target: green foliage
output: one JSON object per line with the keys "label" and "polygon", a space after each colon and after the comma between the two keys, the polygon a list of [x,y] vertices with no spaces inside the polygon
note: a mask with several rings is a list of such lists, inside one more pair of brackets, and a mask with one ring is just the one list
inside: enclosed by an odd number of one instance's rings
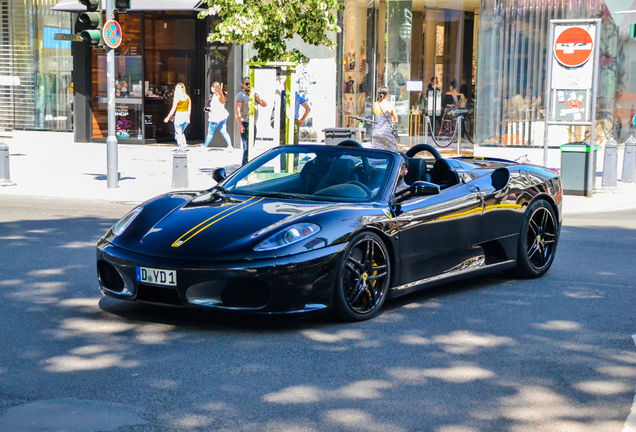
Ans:
{"label": "green foliage", "polygon": [[337,0],[204,0],[209,9],[199,13],[199,18],[203,19],[208,16],[217,16],[219,21],[214,30],[208,37],[208,41],[213,42],[217,41],[239,45],[252,43],[257,53],[252,61],[285,61],[302,62],[308,59],[298,49],[287,50],[286,42],[297,34],[307,43],[314,45],[324,45],[333,48],[335,44],[328,36],[328,32],[341,30],[336,22],[336,16],[332,11],[344,8]]}

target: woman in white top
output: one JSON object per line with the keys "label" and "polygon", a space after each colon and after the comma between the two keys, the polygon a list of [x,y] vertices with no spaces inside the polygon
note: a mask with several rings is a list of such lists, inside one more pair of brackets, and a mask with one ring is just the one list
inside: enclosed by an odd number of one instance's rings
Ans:
{"label": "woman in white top", "polygon": [[174,120],[175,138],[179,147],[177,151],[186,151],[187,145],[185,134],[185,130],[189,124],[192,105],[189,97],[186,92],[185,86],[182,82],[176,85],[172,107],[168,115],[164,120],[166,124],[174,113],[175,117]]}
{"label": "woman in white top", "polygon": [[205,147],[208,147],[212,140],[216,130],[219,129],[223,137],[225,138],[228,148],[232,148],[231,138],[228,133],[226,124],[229,114],[224,106],[226,101],[225,95],[223,94],[221,86],[219,82],[214,82],[212,85],[212,95],[210,101],[210,107],[204,110],[209,113],[208,119],[209,123],[207,136],[205,142]]}

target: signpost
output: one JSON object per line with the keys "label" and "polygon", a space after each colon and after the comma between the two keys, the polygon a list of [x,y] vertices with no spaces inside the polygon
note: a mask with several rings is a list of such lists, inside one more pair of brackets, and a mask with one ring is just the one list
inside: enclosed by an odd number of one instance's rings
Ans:
{"label": "signpost", "polygon": [[82,37],[78,34],[59,33],[55,33],[54,36],[54,40],[66,41],[77,42],[81,42],[83,41]]}
{"label": "signpost", "polygon": [[122,30],[120,25],[117,21],[113,20],[109,20],[103,27],[103,32],[102,37],[104,42],[109,48],[114,49],[118,48],[121,44],[123,35]]}
{"label": "signpost", "polygon": [[548,152],[549,126],[590,126],[590,139],[587,146],[588,157],[585,168],[585,182],[584,195],[590,193],[594,188],[595,180],[594,151],[597,87],[599,70],[598,66],[599,58],[600,19],[586,19],[582,20],[551,20],[550,24],[546,95],[546,113],[544,147],[544,166],[548,165]]}
{"label": "signpost", "polygon": [[118,166],[118,143],[116,135],[115,96],[115,71],[114,44],[118,47],[121,42],[122,36],[121,28],[114,18],[113,1],[106,1],[106,13],[107,25],[103,27],[103,38],[105,43],[107,37],[111,43],[107,43],[107,80],[108,102],[108,136],[106,141],[107,147],[107,188],[117,188],[119,179]]}
{"label": "signpost", "polygon": [[589,60],[592,54],[594,45],[592,37],[587,29],[580,27],[567,27],[556,39],[554,50],[555,56],[561,65],[570,68],[575,68],[583,65]]}

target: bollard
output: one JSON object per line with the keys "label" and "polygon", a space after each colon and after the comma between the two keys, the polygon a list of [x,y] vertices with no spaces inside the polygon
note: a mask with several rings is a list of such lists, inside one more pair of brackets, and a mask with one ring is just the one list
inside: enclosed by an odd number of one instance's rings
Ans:
{"label": "bollard", "polygon": [[9,138],[10,136],[5,132],[0,132],[0,186],[11,186],[16,184],[10,180],[10,159],[9,148],[4,141],[4,138]]}
{"label": "bollard", "polygon": [[427,144],[428,142],[428,125],[430,121],[430,120],[428,116],[425,116],[424,123],[424,144]]}
{"label": "bollard", "polygon": [[173,189],[177,189],[188,188],[187,153],[183,152],[175,152],[173,155],[173,164],[172,187]]}
{"label": "bollard", "polygon": [[457,156],[461,156],[461,144],[462,132],[461,127],[463,116],[459,115],[456,120],[457,143]]}
{"label": "bollard", "polygon": [[623,164],[623,169],[621,179],[622,183],[636,183],[636,140],[631,134],[630,137],[626,140]]}
{"label": "bollard", "polygon": [[613,137],[606,143],[604,162],[601,187],[608,187],[617,188],[617,173],[618,153],[617,155],[618,148],[617,143]]}

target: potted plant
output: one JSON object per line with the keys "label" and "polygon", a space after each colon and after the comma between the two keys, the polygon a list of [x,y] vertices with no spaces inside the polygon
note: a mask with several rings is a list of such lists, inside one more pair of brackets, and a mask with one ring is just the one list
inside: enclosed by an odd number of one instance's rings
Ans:
{"label": "potted plant", "polygon": [[129,129],[131,125],[131,121],[123,119],[116,122],[116,136],[120,138],[128,138],[130,137],[129,133]]}

